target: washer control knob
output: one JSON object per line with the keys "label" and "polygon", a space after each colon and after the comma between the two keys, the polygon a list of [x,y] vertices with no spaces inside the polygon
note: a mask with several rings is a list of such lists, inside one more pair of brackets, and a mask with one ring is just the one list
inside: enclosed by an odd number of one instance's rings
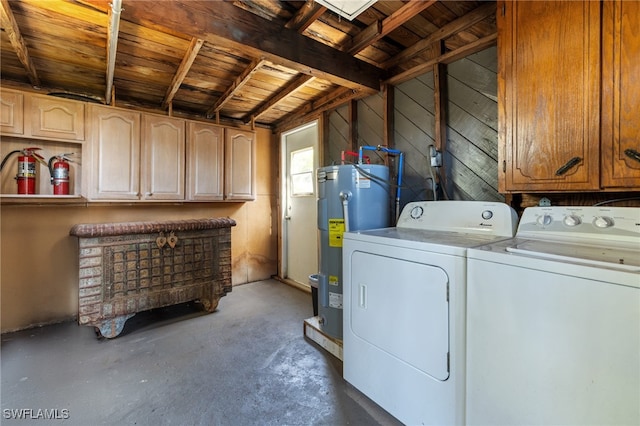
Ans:
{"label": "washer control knob", "polygon": [[493,212],[490,210],[486,210],[482,212],[482,218],[486,220],[488,220],[492,218],[493,216]]}
{"label": "washer control knob", "polygon": [[538,224],[543,225],[541,226],[546,226],[550,225],[553,221],[553,220],[552,216],[548,214],[546,214],[539,216],[537,219]]}
{"label": "washer control knob", "polygon": [[580,217],[576,215],[569,215],[564,218],[564,224],[567,226],[572,227],[580,225],[582,221]]}
{"label": "washer control knob", "polygon": [[614,225],[614,221],[611,217],[603,216],[599,216],[595,218],[593,222],[594,226],[598,227],[599,228],[608,228]]}
{"label": "washer control knob", "polygon": [[410,212],[410,217],[413,219],[418,219],[423,215],[424,211],[422,207],[420,206],[416,206],[412,208]]}

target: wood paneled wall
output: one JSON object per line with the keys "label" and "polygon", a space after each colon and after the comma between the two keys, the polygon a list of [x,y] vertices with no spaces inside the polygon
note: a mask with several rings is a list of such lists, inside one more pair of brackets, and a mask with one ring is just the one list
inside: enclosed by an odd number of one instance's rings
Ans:
{"label": "wood paneled wall", "polygon": [[[446,192],[451,199],[471,200],[504,201],[504,196],[498,193],[497,132],[497,49],[493,47],[451,64],[447,66],[447,140],[446,151],[443,155]],[[394,147],[404,153],[405,157],[403,178],[402,205],[412,201],[433,199],[430,175],[429,146],[434,144],[435,123],[434,90],[433,73],[430,72],[395,87],[394,118]],[[383,131],[383,117],[384,103],[382,95],[378,94],[358,101],[358,146],[384,144]],[[324,154],[325,165],[340,164],[340,151],[350,149],[348,137],[348,107],[344,106],[331,112],[329,116],[329,132]],[[367,151],[373,162],[380,163],[385,158]],[[389,162],[392,174],[395,174],[396,159],[391,157]],[[439,198],[445,198],[440,191]]]}

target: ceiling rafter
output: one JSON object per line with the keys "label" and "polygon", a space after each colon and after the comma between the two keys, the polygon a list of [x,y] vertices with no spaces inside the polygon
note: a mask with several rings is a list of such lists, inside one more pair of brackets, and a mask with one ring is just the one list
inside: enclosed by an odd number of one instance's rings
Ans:
{"label": "ceiling rafter", "polygon": [[243,120],[242,120],[245,124],[256,119],[286,98],[290,96],[306,84],[314,79],[314,77],[305,74],[301,74],[292,81],[256,109],[247,114]]}
{"label": "ceiling rafter", "polygon": [[423,39],[381,64],[382,68],[388,69],[414,57],[430,48],[433,43],[447,38],[483,20],[496,12],[496,4],[492,2],[482,5],[462,17],[455,20],[439,29]]}
{"label": "ceiling rafter", "polygon": [[204,40],[193,37],[189,46],[175,74],[169,87],[168,88],[162,104],[163,109],[166,109],[172,101],[176,93],[190,69],[200,50],[204,42]]}
{"label": "ceiling rafter", "polygon": [[406,3],[398,10],[381,21],[379,20],[369,25],[369,27],[358,34],[351,40],[345,50],[349,54],[354,55],[387,35],[438,1],[439,0],[429,0],[425,1],[411,1]]}
{"label": "ceiling rafter", "polygon": [[[279,91],[278,91],[257,108],[248,113],[242,120],[246,125],[249,121],[254,121],[260,116],[276,106],[279,103],[296,92],[309,82],[316,78],[306,74],[301,74]],[[301,34],[328,9],[327,8],[315,2],[309,2],[300,8],[289,21],[285,24],[285,28],[294,30]]]}
{"label": "ceiling rafter", "polygon": [[0,4],[2,13],[1,14],[2,26],[3,26],[19,60],[21,62],[27,73],[28,78],[32,86],[39,87],[41,83],[36,69],[30,56],[26,45],[12,11],[8,0],[1,0]]}
{"label": "ceiling rafter", "polygon": [[380,89],[380,81],[385,77],[383,69],[284,27],[280,24],[260,17],[224,1],[175,0],[162,2],[134,1],[126,7],[125,14],[128,21],[162,31],[178,31],[186,35],[201,38],[210,43],[223,45],[230,49],[236,49],[252,57],[261,57],[275,64],[281,65],[301,73],[309,74],[342,86],[374,93]]}
{"label": "ceiling rafter", "polygon": [[497,40],[497,33],[494,33],[452,51],[450,51],[410,69],[399,72],[384,82],[386,84],[396,85],[432,70],[433,65],[439,63],[448,64],[485,49],[496,44]]}
{"label": "ceiling rafter", "polygon": [[285,25],[285,28],[297,31],[298,33],[302,33],[315,21],[328,9],[316,2],[308,2],[303,5]]}
{"label": "ceiling rafter", "polygon": [[212,118],[214,114],[220,110],[224,104],[230,100],[250,79],[267,61],[263,59],[256,59],[251,62],[247,68],[236,78],[232,84],[218,100],[214,105],[210,107],[206,113],[206,118]]}
{"label": "ceiling rafter", "polygon": [[358,99],[366,96],[367,92],[341,87],[324,96],[306,104],[277,122],[274,127],[274,133],[280,132],[289,127],[292,127],[294,123],[303,123],[323,112],[336,108],[351,100]]}
{"label": "ceiling rafter", "polygon": [[107,105],[111,104],[113,96],[113,86],[115,70],[115,66],[119,29],[121,10],[121,0],[112,0],[111,6],[108,12],[109,21],[107,33],[107,62],[106,81],[105,100]]}

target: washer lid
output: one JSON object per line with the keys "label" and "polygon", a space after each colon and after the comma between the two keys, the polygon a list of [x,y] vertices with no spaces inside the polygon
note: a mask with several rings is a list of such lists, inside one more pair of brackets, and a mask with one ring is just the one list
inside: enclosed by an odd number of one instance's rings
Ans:
{"label": "washer lid", "polygon": [[593,266],[599,266],[633,272],[640,272],[640,251],[627,249],[606,247],[602,246],[573,244],[553,243],[535,240],[525,240],[506,248],[506,252],[537,257],[552,260],[577,263],[575,262],[583,263]]}
{"label": "washer lid", "polygon": [[[495,263],[497,276],[501,274],[503,265],[509,268],[514,267],[522,269],[522,274],[526,274],[528,270],[535,270],[585,279],[640,288],[640,250],[613,247],[601,245],[582,245],[574,243],[531,240],[517,237],[495,243],[468,249],[467,253],[468,265],[477,260]],[[469,278],[474,273],[469,265]]]}

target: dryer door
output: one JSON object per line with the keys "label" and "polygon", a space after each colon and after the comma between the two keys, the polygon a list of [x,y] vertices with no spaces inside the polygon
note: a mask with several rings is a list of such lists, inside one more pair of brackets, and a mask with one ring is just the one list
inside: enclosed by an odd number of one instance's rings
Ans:
{"label": "dryer door", "polygon": [[448,354],[449,350],[449,324],[448,277],[444,270],[436,266],[362,252],[354,252],[352,257],[351,280],[351,304],[349,324],[352,329],[353,334],[390,355],[441,381],[447,380],[449,376]]}

